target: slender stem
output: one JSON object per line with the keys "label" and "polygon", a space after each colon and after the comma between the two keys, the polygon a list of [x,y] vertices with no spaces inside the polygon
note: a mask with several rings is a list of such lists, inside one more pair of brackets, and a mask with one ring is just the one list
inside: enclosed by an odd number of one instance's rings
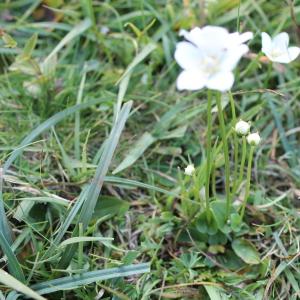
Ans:
{"label": "slender stem", "polygon": [[[233,186],[232,197],[233,197],[236,191],[238,180],[238,139],[237,134],[234,130],[233,134],[234,142],[234,167],[233,182],[234,182]],[[232,93],[230,91],[229,93],[229,97],[231,109],[232,114],[233,126],[235,126],[237,121],[235,107],[235,105]]]}
{"label": "slender stem", "polygon": [[251,146],[248,161],[247,172],[247,176],[246,187],[244,199],[241,209],[240,219],[242,220],[244,215],[245,209],[249,195],[251,182],[251,175],[252,165],[253,155],[255,147],[256,146]]}
{"label": "slender stem", "polygon": [[215,163],[213,163],[212,166],[211,174],[212,174],[211,178],[212,184],[211,183],[212,189],[212,193],[215,198],[216,194],[216,180]]}
{"label": "slender stem", "polygon": [[230,172],[229,157],[228,144],[226,136],[226,129],[224,119],[221,102],[221,93],[218,92],[216,98],[218,110],[218,115],[220,126],[222,140],[223,144],[223,148],[225,163],[225,183],[226,203],[226,215],[228,219],[230,213],[231,207],[230,183]]}
{"label": "slender stem", "polygon": [[[78,245],[78,268],[81,269],[83,265],[83,242],[79,242]],[[79,223],[79,235],[80,237],[83,236],[83,224],[81,223]]]}
{"label": "slender stem", "polygon": [[207,143],[206,164],[206,179],[205,192],[206,208],[206,212],[208,221],[210,221],[210,210],[209,206],[210,192],[210,185],[211,165],[211,144],[212,128],[212,115],[211,111],[212,99],[212,95],[210,90],[208,90],[207,95]]}
{"label": "slender stem", "polygon": [[241,160],[239,176],[238,183],[236,188],[238,188],[239,187],[241,183],[243,178],[245,162],[246,158],[247,145],[246,138],[244,135],[242,138],[242,156]]}
{"label": "slender stem", "polygon": [[241,0],[239,0],[238,6],[238,10],[237,25],[237,32],[241,31],[240,30],[240,12]]}

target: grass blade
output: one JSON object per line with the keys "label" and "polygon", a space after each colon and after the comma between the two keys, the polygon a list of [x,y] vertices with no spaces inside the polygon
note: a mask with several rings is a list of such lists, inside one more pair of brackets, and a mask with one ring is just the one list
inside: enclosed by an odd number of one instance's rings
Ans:
{"label": "grass blade", "polygon": [[76,237],[70,238],[68,239],[63,241],[59,246],[62,247],[72,244],[76,243],[87,242],[93,242],[112,241],[113,239],[114,238],[98,237],[86,237],[82,236],[80,237]]}
{"label": "grass blade", "polygon": [[141,263],[143,264],[138,264],[107,269],[87,272],[77,275],[64,277],[42,283],[37,284],[30,287],[40,294],[46,294],[61,290],[68,289],[73,289],[78,287],[84,285],[90,284],[98,281],[110,279],[115,278],[135,275],[150,272],[150,265],[147,263]]}
{"label": "grass blade", "polygon": [[137,65],[149,55],[152,51],[156,49],[157,46],[153,43],[149,43],[151,44],[146,45],[142,50],[133,60],[129,65],[121,77],[116,84],[118,84],[129,74],[130,74],[135,67]]}
{"label": "grass blade", "polygon": [[180,196],[179,195],[173,192],[157,187],[152,185],[129,179],[119,177],[115,176],[106,176],[105,179],[106,182],[108,182],[125,185],[130,186],[138,187],[155,191],[171,196],[176,197]]}
{"label": "grass blade", "polygon": [[9,244],[12,244],[13,239],[12,238],[11,231],[5,212],[2,193],[2,183],[4,175],[8,169],[16,159],[16,158],[22,154],[24,148],[29,144],[42,133],[50,128],[65,118],[75,113],[76,112],[89,107],[96,104],[100,103],[103,99],[95,99],[79,105],[75,105],[60,112],[54,115],[34,129],[27,137],[23,139],[18,148],[15,149],[8,158],[5,163],[2,170],[0,168],[0,230]]}
{"label": "grass blade", "polygon": [[0,231],[3,235],[5,239],[9,245],[12,245],[13,241],[11,229],[7,219],[4,207],[3,197],[2,193],[3,187],[3,183],[4,169],[2,168],[0,168]]}
{"label": "grass blade", "polygon": [[0,244],[2,249],[4,253],[7,258],[9,272],[20,281],[25,282],[24,274],[23,273],[20,265],[16,257],[7,241],[4,236],[2,232],[0,232]]}
{"label": "grass blade", "polygon": [[103,101],[102,99],[96,99],[77,105],[75,105],[60,112],[54,115],[34,129],[27,137],[23,139],[18,148],[14,150],[6,161],[3,168],[3,174],[5,174],[7,170],[12,164],[15,160],[23,151],[24,147],[31,142],[42,133],[50,128],[65,118],[75,113],[76,112],[84,109],[99,103]]}
{"label": "grass blade", "polygon": [[92,24],[91,20],[87,19],[86,19],[74,27],[59,43],[48,56],[45,60],[44,63],[44,64],[48,64],[46,63],[51,60],[51,58],[55,55],[68,43],[77,36],[81,34],[89,28]]}
{"label": "grass blade", "polygon": [[[124,105],[115,124],[112,129],[104,149],[98,166],[93,180],[88,189],[86,200],[83,205],[80,215],[77,221],[77,224],[82,223],[83,229],[84,230],[86,229],[89,223],[92,216],[100,193],[102,188],[103,183],[115,150],[117,146],[121,133],[124,127],[130,111],[132,104],[132,100]],[[61,268],[67,267],[71,260],[76,250],[76,246],[73,245],[69,247],[68,246],[59,264]],[[73,231],[73,236],[76,235],[78,230]]]}
{"label": "grass blade", "polygon": [[45,253],[42,258],[42,260],[49,258],[53,253],[58,246],[64,235],[73,221],[80,210],[80,209],[86,198],[88,189],[84,188],[75,203],[61,227],[59,228],[58,233],[50,246]]}
{"label": "grass blade", "polygon": [[0,282],[13,289],[24,294],[32,299],[39,300],[45,300],[47,299],[41,296],[36,292],[31,289],[15,278],[3,270],[0,269]]}

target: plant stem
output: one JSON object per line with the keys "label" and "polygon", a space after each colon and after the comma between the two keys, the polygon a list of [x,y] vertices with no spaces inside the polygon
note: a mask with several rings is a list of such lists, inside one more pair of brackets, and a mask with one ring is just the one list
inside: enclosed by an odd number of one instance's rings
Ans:
{"label": "plant stem", "polygon": [[[234,129],[233,135],[234,141],[234,167],[233,182],[234,182],[233,186],[232,197],[234,197],[235,192],[236,192],[238,180],[238,139],[237,134]],[[235,126],[237,121],[235,107],[235,105],[232,93],[230,92],[229,91],[229,96],[231,108],[233,124],[233,126]]]}
{"label": "plant stem", "polygon": [[242,156],[241,160],[239,176],[238,183],[236,188],[238,188],[240,185],[242,181],[243,177],[245,163],[246,157],[247,145],[246,138],[244,135],[242,138]]}
{"label": "plant stem", "polygon": [[212,95],[210,90],[208,90],[207,95],[207,143],[206,164],[206,181],[205,190],[206,208],[206,212],[208,223],[210,220],[210,209],[209,205],[210,191],[210,187],[211,157],[211,145],[212,125],[212,115],[211,111],[212,99]]}
{"label": "plant stem", "polygon": [[230,183],[230,172],[229,157],[228,144],[226,136],[226,129],[224,119],[221,102],[221,94],[219,91],[216,98],[218,111],[218,115],[220,126],[222,140],[223,144],[223,148],[225,163],[225,183],[226,203],[226,215],[228,219],[230,213],[231,207]]}
{"label": "plant stem", "polygon": [[244,215],[245,209],[249,195],[251,182],[251,175],[252,165],[253,155],[255,147],[256,146],[251,146],[248,160],[247,173],[246,189],[243,203],[241,208],[241,212],[240,216],[241,222],[242,220]]}

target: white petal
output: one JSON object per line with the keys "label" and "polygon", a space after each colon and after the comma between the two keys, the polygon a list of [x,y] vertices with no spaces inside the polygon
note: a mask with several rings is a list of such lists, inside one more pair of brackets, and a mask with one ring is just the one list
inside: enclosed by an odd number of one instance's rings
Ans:
{"label": "white petal", "polygon": [[229,33],[228,32],[225,28],[216,26],[206,26],[201,29],[197,27],[193,29],[188,33],[182,32],[187,40],[190,41],[198,47],[204,51],[209,52],[217,52],[224,48],[225,47],[227,42],[228,42]]}
{"label": "white petal", "polygon": [[197,27],[195,27],[189,32],[185,30],[180,30],[179,34],[183,36],[184,36],[184,38],[196,45],[197,45],[197,41],[199,40],[199,36],[201,39],[201,28]]}
{"label": "white petal", "polygon": [[230,90],[234,82],[234,76],[232,72],[222,72],[218,73],[209,79],[206,85],[207,87],[211,89],[216,90],[223,92]]}
{"label": "white petal", "polygon": [[196,47],[192,44],[187,42],[181,42],[176,45],[175,55],[174,53],[174,55],[175,59],[180,66],[184,69],[195,69],[200,66],[199,65],[201,61],[202,55],[201,51]]}
{"label": "white petal", "polygon": [[289,63],[297,58],[300,53],[300,48],[296,47],[289,47],[285,54],[279,56],[275,58],[273,58],[273,61],[280,63]]}
{"label": "white petal", "polygon": [[285,51],[287,51],[289,43],[289,37],[287,33],[285,32],[283,32],[274,37],[272,44],[273,43],[273,48],[279,49],[284,52]]}
{"label": "white petal", "polygon": [[253,37],[253,33],[251,32],[246,32],[242,34],[240,34],[239,39],[240,44],[247,42],[247,41],[252,39]]}
{"label": "white petal", "polygon": [[180,36],[182,36],[186,38],[187,35],[188,37],[188,33],[189,34],[187,30],[183,29],[180,29],[179,33],[177,34]]}
{"label": "white petal", "polygon": [[194,70],[189,70],[187,71],[182,71],[178,77],[176,82],[178,91],[179,90],[198,90],[202,89],[205,85],[206,81],[206,79],[201,72]]}
{"label": "white petal", "polygon": [[225,28],[217,26],[206,26],[202,28],[201,34],[201,38],[202,39],[197,42],[197,46],[200,48],[207,49],[207,51],[211,52],[215,52],[217,53],[225,48],[227,44],[229,38],[229,34],[227,30]]}
{"label": "white petal", "polygon": [[244,44],[243,44],[239,46],[228,50],[222,62],[221,67],[222,71],[232,71],[236,66],[238,62],[244,54],[246,54],[249,50],[248,46]]}
{"label": "white petal", "polygon": [[231,48],[240,45],[244,43],[253,38],[253,33],[251,32],[246,32],[242,34],[240,34],[237,32],[233,33],[232,32],[229,36],[228,42],[228,46],[226,47]]}
{"label": "white petal", "polygon": [[262,52],[264,52],[266,54],[270,52],[272,48],[272,42],[271,38],[267,33],[263,32],[262,33],[261,35],[262,39]]}

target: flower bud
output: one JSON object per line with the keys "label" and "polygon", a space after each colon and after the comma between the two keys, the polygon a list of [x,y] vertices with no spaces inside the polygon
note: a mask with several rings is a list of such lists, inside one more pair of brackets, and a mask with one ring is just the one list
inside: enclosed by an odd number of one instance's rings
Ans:
{"label": "flower bud", "polygon": [[184,173],[189,176],[190,176],[195,172],[195,168],[193,164],[189,164],[185,169]]}
{"label": "flower bud", "polygon": [[242,120],[241,120],[237,122],[235,126],[235,130],[238,134],[243,135],[247,135],[249,133],[250,129],[250,125],[249,123]]}
{"label": "flower bud", "polygon": [[258,132],[254,133],[252,133],[247,136],[247,142],[252,146],[256,146],[260,143],[261,139],[260,134],[259,136]]}

